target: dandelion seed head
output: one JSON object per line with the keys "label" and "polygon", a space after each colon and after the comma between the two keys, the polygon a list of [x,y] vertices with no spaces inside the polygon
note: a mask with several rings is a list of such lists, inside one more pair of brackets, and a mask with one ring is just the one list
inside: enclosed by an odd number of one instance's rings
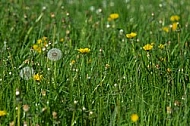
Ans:
{"label": "dandelion seed head", "polygon": [[161,20],[159,20],[159,23],[162,24],[164,22]]}
{"label": "dandelion seed head", "polygon": [[75,104],[77,104],[79,102],[75,100],[74,103]]}
{"label": "dandelion seed head", "polygon": [[53,119],[57,119],[57,112],[53,111],[52,113]]}
{"label": "dandelion seed head", "polygon": [[99,14],[102,12],[102,9],[100,8],[96,10],[96,13]]}
{"label": "dandelion seed head", "polygon": [[20,93],[19,89],[16,89],[16,96],[20,95]]}
{"label": "dandelion seed head", "polygon": [[29,111],[30,108],[29,105],[26,104],[24,105],[23,106],[24,113],[25,112]]}
{"label": "dandelion seed head", "polygon": [[15,125],[14,121],[13,121],[9,123],[9,126],[14,126]]}
{"label": "dandelion seed head", "polygon": [[185,94],[184,97],[183,95],[181,99],[184,100],[185,100]]}
{"label": "dandelion seed head", "polygon": [[46,91],[44,90],[41,91],[42,96],[46,96]]}
{"label": "dandelion seed head", "polygon": [[48,59],[52,61],[56,61],[61,59],[62,57],[62,51],[56,48],[53,48],[49,50],[47,54]]}
{"label": "dandelion seed head", "polygon": [[52,17],[50,18],[53,18],[55,17],[55,14],[53,13],[52,12],[50,16]]}
{"label": "dandelion seed head", "polygon": [[123,35],[124,31],[123,29],[120,29],[119,32],[120,35]]}
{"label": "dandelion seed head", "polygon": [[172,112],[172,108],[169,106],[166,107],[167,114],[171,114]]}
{"label": "dandelion seed head", "polygon": [[28,126],[26,121],[25,120],[23,126]]}
{"label": "dandelion seed head", "polygon": [[42,112],[43,112],[48,109],[45,107],[43,109],[42,107]]}
{"label": "dandelion seed head", "polygon": [[92,115],[94,113],[91,111],[90,110],[89,115]]}
{"label": "dandelion seed head", "polygon": [[174,101],[174,106],[180,106],[182,104],[177,100]]}
{"label": "dandelion seed head", "polygon": [[92,6],[88,9],[93,12],[95,9],[95,8],[96,7]]}
{"label": "dandelion seed head", "polygon": [[85,111],[87,109],[84,107],[81,109]]}
{"label": "dandelion seed head", "polygon": [[42,10],[46,10],[46,6],[44,6],[43,5]]}
{"label": "dandelion seed head", "polygon": [[28,80],[32,78],[34,74],[34,71],[32,67],[27,66],[23,68],[22,68],[20,72],[20,77],[24,79],[24,80]]}
{"label": "dandelion seed head", "polygon": [[70,15],[67,11],[66,15],[69,16]]}
{"label": "dandelion seed head", "polygon": [[45,51],[47,49],[44,47],[43,46],[42,51]]}
{"label": "dandelion seed head", "polygon": [[66,30],[66,34],[69,35],[70,34],[70,30]]}
{"label": "dandelion seed head", "polygon": [[110,25],[108,24],[107,23],[106,28],[110,28]]}

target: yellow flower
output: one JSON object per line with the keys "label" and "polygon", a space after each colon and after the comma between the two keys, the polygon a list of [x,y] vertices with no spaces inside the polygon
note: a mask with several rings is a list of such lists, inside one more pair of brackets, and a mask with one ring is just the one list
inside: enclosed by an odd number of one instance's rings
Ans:
{"label": "yellow flower", "polygon": [[172,25],[172,31],[176,31],[177,29],[178,23],[176,22],[175,21]]}
{"label": "yellow flower", "polygon": [[47,41],[44,41],[43,45],[45,46],[43,47],[47,47],[48,45]]}
{"label": "yellow flower", "polygon": [[139,118],[140,117],[136,114],[132,114],[131,117],[131,121],[133,122],[137,122]]}
{"label": "yellow flower", "polygon": [[165,45],[161,44],[158,46],[158,48],[163,49]]}
{"label": "yellow flower", "polygon": [[70,65],[76,64],[74,63],[77,61],[73,60],[70,62]]}
{"label": "yellow flower", "polygon": [[149,45],[153,45],[152,46],[156,43],[153,42]]}
{"label": "yellow flower", "polygon": [[154,45],[149,44],[145,44],[147,45],[143,46],[143,48],[145,51],[149,51],[152,50],[153,46]]}
{"label": "yellow flower", "polygon": [[41,53],[42,49],[43,48],[48,46],[47,37],[42,37],[42,38],[37,40],[37,41],[33,46],[33,48],[36,52]]}
{"label": "yellow flower", "polygon": [[115,13],[111,14],[110,14],[108,18],[108,21],[114,20],[119,18],[119,14]]}
{"label": "yellow flower", "polygon": [[170,17],[170,21],[175,22],[173,21],[177,21],[181,18],[177,15],[174,15]]}
{"label": "yellow flower", "polygon": [[41,53],[42,50],[40,46],[36,44],[34,44],[33,47],[33,49],[39,53]]}
{"label": "yellow flower", "polygon": [[4,116],[8,113],[6,111],[2,110],[0,110],[0,117],[3,116]]}
{"label": "yellow flower", "polygon": [[39,81],[41,80],[43,76],[37,73],[37,75],[36,73],[33,77],[34,80]]}
{"label": "yellow flower", "polygon": [[169,32],[169,27],[163,27],[162,30],[166,32]]}
{"label": "yellow flower", "polygon": [[37,42],[37,44],[41,44],[42,43],[42,39],[38,39]]}
{"label": "yellow flower", "polygon": [[137,35],[137,33],[133,32],[129,33],[131,34],[126,34],[126,37],[130,39],[136,37]]}
{"label": "yellow flower", "polygon": [[64,42],[64,38],[62,38],[61,37],[60,42]]}
{"label": "yellow flower", "polygon": [[171,69],[169,68],[167,68],[167,72],[170,73],[171,71]]}
{"label": "yellow flower", "polygon": [[88,48],[82,48],[78,49],[79,52],[83,54],[91,52],[90,51],[90,49]]}
{"label": "yellow flower", "polygon": [[42,37],[42,40],[45,41],[47,40],[47,37]]}

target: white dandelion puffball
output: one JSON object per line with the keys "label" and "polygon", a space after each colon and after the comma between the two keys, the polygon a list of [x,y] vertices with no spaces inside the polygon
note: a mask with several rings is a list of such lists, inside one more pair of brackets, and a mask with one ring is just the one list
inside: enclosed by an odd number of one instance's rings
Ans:
{"label": "white dandelion puffball", "polygon": [[26,80],[28,80],[32,78],[34,74],[34,69],[31,67],[27,66],[23,68],[22,68],[20,72],[20,77]]}
{"label": "white dandelion puffball", "polygon": [[49,50],[47,54],[48,59],[54,61],[60,60],[62,57],[62,51],[61,50],[56,48],[53,48]]}

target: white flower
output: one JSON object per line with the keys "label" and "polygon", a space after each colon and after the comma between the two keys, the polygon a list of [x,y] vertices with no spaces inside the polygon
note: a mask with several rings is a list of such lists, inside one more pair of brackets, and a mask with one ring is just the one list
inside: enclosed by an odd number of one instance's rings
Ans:
{"label": "white flower", "polygon": [[27,66],[23,68],[22,68],[20,72],[20,77],[26,80],[28,80],[32,78],[34,74],[34,71],[32,67]]}
{"label": "white flower", "polygon": [[47,56],[49,60],[56,61],[62,58],[62,51],[56,48],[53,48],[48,51]]}

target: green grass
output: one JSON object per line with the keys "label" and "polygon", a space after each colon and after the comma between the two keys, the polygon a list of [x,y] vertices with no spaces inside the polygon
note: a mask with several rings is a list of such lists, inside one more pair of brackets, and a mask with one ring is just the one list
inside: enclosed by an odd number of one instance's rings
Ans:
{"label": "green grass", "polygon": [[[190,20],[190,2],[186,0],[153,0],[144,0],[140,2],[136,0],[126,2],[122,0],[113,1],[109,0],[105,1],[99,0],[94,1],[82,0],[47,0],[34,1],[0,0],[0,7],[0,44],[0,110],[8,112],[5,116],[0,116],[0,125],[4,126],[11,125],[19,126],[25,124],[30,125],[51,126],[55,125],[66,126],[169,126],[188,126],[190,123],[189,119],[190,113],[190,98],[188,97],[190,93],[190,81],[189,77],[190,71],[190,48],[189,44],[190,30],[189,24]],[[39,82],[33,79],[25,80],[19,76],[20,72],[25,66],[31,66],[34,70],[36,75],[38,73],[44,77]],[[60,60],[53,62],[47,58],[47,52],[52,48],[57,48],[62,51],[63,56]],[[177,14],[180,18],[178,26],[176,31],[165,32],[161,29],[172,24],[170,17]],[[48,45],[40,54],[32,48],[35,43],[44,37],[48,37],[46,41]],[[113,13],[119,13],[119,18],[112,21],[108,21],[108,16]],[[142,48],[147,44],[153,43],[153,49],[147,52]],[[136,32],[137,36],[132,39],[125,38],[127,33]],[[82,54],[77,51],[81,48],[89,48],[90,52],[86,54]],[[136,113],[139,117],[138,122],[132,122],[130,116]],[[165,45],[163,49],[157,48],[161,44]],[[29,106],[28,112],[22,108]],[[90,10],[93,6],[95,10]],[[60,42],[63,37],[64,42]]]}

